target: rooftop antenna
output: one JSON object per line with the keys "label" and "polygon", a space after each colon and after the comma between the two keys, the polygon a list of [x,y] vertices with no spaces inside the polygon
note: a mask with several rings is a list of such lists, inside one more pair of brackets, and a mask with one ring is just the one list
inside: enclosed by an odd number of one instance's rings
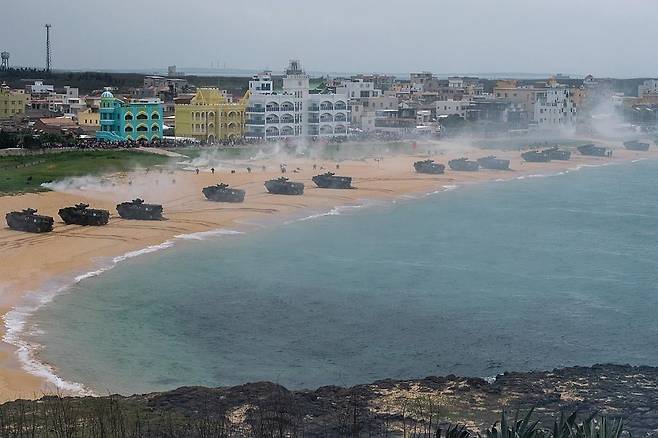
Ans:
{"label": "rooftop antenna", "polygon": [[46,71],[50,73],[51,67],[51,59],[50,38],[50,32],[51,24],[47,24],[45,25],[46,31]]}

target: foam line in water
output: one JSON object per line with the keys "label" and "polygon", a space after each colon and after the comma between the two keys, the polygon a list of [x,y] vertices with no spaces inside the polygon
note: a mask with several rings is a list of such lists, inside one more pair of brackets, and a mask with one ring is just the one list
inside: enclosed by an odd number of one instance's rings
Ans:
{"label": "foam line in water", "polygon": [[[93,392],[80,383],[68,381],[58,375],[55,369],[46,363],[39,360],[38,353],[42,348],[40,344],[27,341],[24,337],[36,334],[37,328],[28,326],[28,319],[39,309],[49,303],[57,296],[67,291],[71,286],[79,283],[84,280],[98,276],[114,267],[119,263],[132,258],[170,248],[175,245],[175,240],[168,240],[163,243],[128,252],[110,259],[109,263],[90,271],[77,275],[62,284],[26,294],[23,304],[15,307],[3,316],[3,321],[6,329],[3,337],[3,341],[16,347],[18,358],[22,368],[27,372],[43,379],[48,383],[61,390],[81,395],[93,395]],[[174,239],[183,240],[204,240],[208,238],[223,235],[244,234],[238,231],[223,229],[217,229],[204,232],[177,235]]]}

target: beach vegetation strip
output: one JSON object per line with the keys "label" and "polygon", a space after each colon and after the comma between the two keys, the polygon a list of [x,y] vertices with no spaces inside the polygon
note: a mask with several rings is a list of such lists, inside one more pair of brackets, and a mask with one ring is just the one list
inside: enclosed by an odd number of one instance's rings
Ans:
{"label": "beach vegetation strip", "polygon": [[42,184],[66,178],[91,175],[95,176],[115,172],[121,172],[167,164],[172,160],[167,156],[132,150],[95,150],[93,151],[71,151],[55,153],[8,156],[0,156],[0,195],[49,191]]}

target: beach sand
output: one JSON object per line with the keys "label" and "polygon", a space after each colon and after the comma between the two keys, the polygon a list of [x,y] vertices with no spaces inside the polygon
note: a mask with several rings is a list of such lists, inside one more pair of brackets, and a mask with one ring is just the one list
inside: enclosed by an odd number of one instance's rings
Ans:
{"label": "beach sand", "polygon": [[[390,200],[404,195],[423,194],[453,185],[514,178],[524,175],[556,173],[586,164],[603,164],[658,156],[655,152],[635,152],[617,149],[612,159],[581,156],[575,152],[571,161],[555,161],[548,163],[524,163],[517,152],[494,151],[498,158],[511,158],[511,171],[481,170],[477,172],[457,172],[448,170],[442,175],[422,175],[414,172],[412,163],[426,156],[402,156],[386,157],[382,160],[342,161],[337,171],[334,162],[303,159],[287,160],[287,178],[306,183],[304,196],[269,195],[262,184],[265,180],[281,176],[278,162],[235,162],[235,173],[225,166],[214,175],[204,169],[198,176],[192,171],[139,172],[111,176],[103,186],[98,186],[98,179],[78,180],[76,184],[58,185],[56,191],[42,193],[0,197],[0,213],[31,207],[56,219],[53,233],[34,234],[11,231],[3,225],[0,229],[0,249],[2,256],[0,267],[0,313],[4,315],[23,302],[29,293],[58,287],[80,274],[97,269],[113,257],[171,240],[176,236],[218,229],[244,230],[273,218],[302,216],[344,205],[357,204],[367,200]],[[19,398],[32,398],[57,390],[53,382],[26,371],[18,358],[16,346],[3,341],[0,345],[0,401]],[[58,208],[84,202],[96,208],[107,208],[113,214],[107,227],[83,227],[63,224],[57,214]],[[140,196],[148,202],[163,203],[166,220],[159,222],[122,220],[116,215],[115,204]],[[201,193],[201,188],[221,181],[246,190],[246,201],[241,204],[217,203],[206,201]],[[355,190],[329,190],[316,188],[310,177],[323,171],[352,176]],[[459,157],[461,153],[430,156],[437,161],[447,165],[447,160]],[[469,155],[475,158],[492,153],[479,150]],[[0,334],[4,337],[6,328],[3,324]],[[246,166],[251,166],[253,172],[247,173]],[[76,188],[77,184],[87,185],[82,189]],[[297,168],[302,169],[297,173],[291,172]]]}

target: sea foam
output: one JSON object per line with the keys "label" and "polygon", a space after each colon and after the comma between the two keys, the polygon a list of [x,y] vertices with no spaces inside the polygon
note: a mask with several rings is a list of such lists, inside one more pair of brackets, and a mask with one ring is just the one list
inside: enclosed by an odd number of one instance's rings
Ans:
{"label": "sea foam", "polygon": [[18,358],[22,368],[27,372],[43,379],[56,389],[81,395],[93,395],[92,391],[80,383],[68,381],[58,375],[56,370],[51,366],[39,360],[38,353],[43,346],[35,342],[30,342],[26,338],[39,332],[37,325],[30,327],[26,321],[39,309],[50,302],[57,296],[68,291],[71,286],[90,278],[96,277],[112,269],[119,263],[129,259],[167,249],[175,246],[175,240],[205,240],[212,237],[243,234],[239,231],[224,229],[218,229],[202,232],[178,235],[171,239],[156,245],[151,245],[141,249],[127,252],[123,254],[112,258],[96,269],[79,274],[57,285],[51,285],[41,290],[30,292],[25,296],[22,304],[15,307],[3,316],[3,321],[6,329],[3,337],[3,341],[16,347]]}

